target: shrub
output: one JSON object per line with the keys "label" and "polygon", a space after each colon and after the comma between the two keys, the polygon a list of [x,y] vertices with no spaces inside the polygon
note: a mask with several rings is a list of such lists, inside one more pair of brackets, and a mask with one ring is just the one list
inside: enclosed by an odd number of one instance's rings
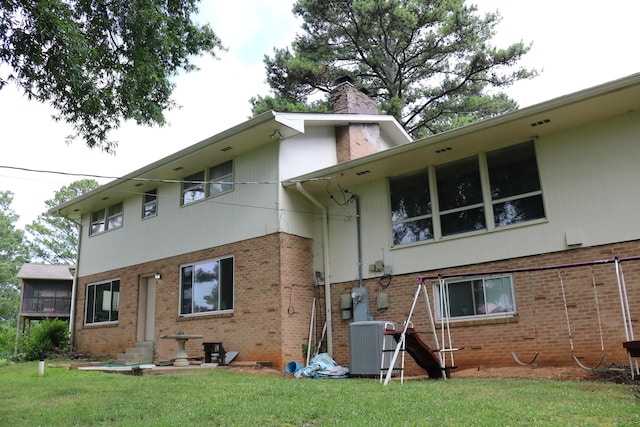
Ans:
{"label": "shrub", "polygon": [[50,355],[54,353],[64,353],[68,345],[69,337],[68,322],[58,319],[45,319],[34,326],[29,330],[24,340],[23,351],[26,360],[37,360],[39,357],[39,352],[43,351],[46,355]]}

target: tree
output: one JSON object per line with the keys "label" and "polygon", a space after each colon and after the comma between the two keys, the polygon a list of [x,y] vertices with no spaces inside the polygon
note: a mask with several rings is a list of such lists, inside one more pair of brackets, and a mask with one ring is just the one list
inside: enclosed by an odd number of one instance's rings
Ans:
{"label": "tree", "polygon": [[[521,42],[500,49],[489,44],[502,17],[497,12],[480,16],[475,6],[465,4],[464,0],[298,0],[292,12],[303,19],[302,34],[297,35],[290,48],[274,49],[273,57],[265,56],[265,66],[272,95],[251,98],[253,115],[275,107],[289,106],[290,111],[304,111],[308,106],[310,96],[319,93],[328,94],[338,78],[348,76],[377,100],[381,111],[394,116],[415,137],[425,136],[516,109],[518,104],[499,90],[518,80],[535,77],[536,71],[513,67],[530,48]],[[316,98],[316,105],[321,111],[326,110],[326,100],[319,104]]]}
{"label": "tree", "polygon": [[0,77],[0,88],[13,81],[29,98],[50,103],[58,112],[53,118],[71,123],[75,133],[70,138],[82,137],[89,147],[98,147],[108,152],[115,150],[116,143],[107,139],[109,131],[118,127],[125,120],[133,120],[140,125],[165,124],[164,111],[176,106],[170,97],[174,87],[172,79],[180,70],[191,71],[196,68],[192,61],[193,56],[208,53],[215,56],[214,49],[222,49],[221,42],[208,25],[198,25],[192,21],[192,15],[196,13],[198,0],[117,0],[105,1],[83,0],[10,0],[0,2],[0,65],[8,64],[9,74]]}
{"label": "tree", "polygon": [[15,229],[15,224],[19,218],[12,210],[10,206],[13,200],[13,193],[6,191],[0,191],[0,327],[5,326],[11,326],[15,329],[19,307],[19,282],[16,276],[21,266],[25,263],[29,261],[29,251],[24,239],[24,231]]}
{"label": "tree", "polygon": [[[59,216],[51,214],[48,211],[38,216],[37,220],[26,226],[26,230],[33,236],[32,245],[34,256],[45,262],[53,264],[74,264],[76,259],[78,240],[78,227],[72,220]],[[56,192],[53,199],[46,200],[45,204],[49,209],[82,195],[98,187],[98,182],[91,179],[83,179],[64,186]]]}

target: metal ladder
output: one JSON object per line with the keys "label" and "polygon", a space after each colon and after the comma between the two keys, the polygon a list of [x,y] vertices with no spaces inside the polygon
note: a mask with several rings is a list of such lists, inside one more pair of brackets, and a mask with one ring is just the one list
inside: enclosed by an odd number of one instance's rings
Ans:
{"label": "metal ladder", "polygon": [[401,379],[401,384],[403,384],[404,380],[405,346],[404,335],[401,335],[401,341],[397,344],[402,346],[401,350],[402,354],[401,359],[401,367],[395,367],[395,363],[392,364],[393,358],[392,352],[395,352],[395,345],[391,348],[386,348],[389,335],[385,334],[387,330],[391,330],[396,331],[396,324],[391,322],[385,322],[382,343],[382,348],[380,372],[380,382],[382,382],[388,371],[391,371],[391,376],[394,371],[400,371]]}

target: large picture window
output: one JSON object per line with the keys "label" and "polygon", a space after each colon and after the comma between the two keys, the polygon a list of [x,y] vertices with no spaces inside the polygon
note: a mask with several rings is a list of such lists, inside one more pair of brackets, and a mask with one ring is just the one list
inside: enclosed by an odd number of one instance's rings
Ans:
{"label": "large picture window", "polygon": [[433,229],[427,170],[412,175],[391,179],[391,210],[393,239],[395,243],[400,244],[409,243],[426,240],[433,238]]}
{"label": "large picture window", "polygon": [[498,315],[512,314],[516,312],[512,280],[511,275],[496,277],[484,277],[469,279],[444,280],[434,285],[435,295],[438,302],[443,295],[447,304],[438,307],[439,318],[447,316],[451,319],[471,317],[490,317]]}
{"label": "large picture window", "polygon": [[91,216],[91,222],[90,235],[98,234],[111,229],[122,227],[123,221],[123,205],[121,202],[103,209],[93,212]]}
{"label": "large picture window", "polygon": [[486,229],[479,164],[477,156],[436,167],[436,173],[442,235],[445,236],[477,230]]}
{"label": "large picture window", "polygon": [[545,216],[538,170],[533,142],[526,143],[487,153],[487,161],[495,227],[499,227],[541,218]]}
{"label": "large picture window", "polygon": [[186,315],[200,313],[207,313],[233,310],[234,272],[234,261],[232,257],[218,259],[208,260],[181,266],[180,301],[180,315]]}
{"label": "large picture window", "polygon": [[116,279],[110,281],[98,283],[90,284],[87,287],[86,304],[85,323],[90,324],[110,322],[118,321],[120,285],[120,281]]}
{"label": "large picture window", "polygon": [[[428,240],[436,240],[460,234],[495,229],[511,225],[544,219],[545,212],[533,140],[523,143],[437,166],[409,175],[389,179],[392,230],[394,246]],[[429,183],[429,176],[435,177],[435,182]]]}
{"label": "large picture window", "polygon": [[184,178],[182,186],[182,197],[181,204],[186,205],[209,197],[213,197],[233,190],[233,161],[230,160],[221,164],[217,165],[206,170],[200,171]]}

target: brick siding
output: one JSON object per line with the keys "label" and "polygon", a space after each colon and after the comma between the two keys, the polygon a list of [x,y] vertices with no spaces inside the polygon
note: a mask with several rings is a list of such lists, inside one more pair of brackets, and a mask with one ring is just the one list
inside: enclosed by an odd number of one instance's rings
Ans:
{"label": "brick siding", "polygon": [[[518,316],[507,324],[505,318],[450,323],[454,347],[465,347],[454,354],[456,365],[462,367],[514,365],[511,350],[523,361],[529,361],[536,352],[536,331],[539,355],[536,362],[539,366],[555,366],[574,365],[568,331],[559,273],[564,283],[575,355],[584,365],[594,366],[601,356],[601,343],[590,266],[516,273],[513,276]],[[543,255],[435,271],[426,271],[414,274],[394,276],[389,287],[383,290],[388,294],[390,307],[386,312],[376,313],[375,302],[380,283],[378,279],[364,281],[369,291],[370,310],[375,320],[390,320],[402,325],[410,309],[420,276],[496,270],[506,270],[575,263],[635,256],[640,254],[640,241],[635,241],[592,248],[578,249]],[[603,364],[612,363],[629,364],[628,356],[622,345],[625,335],[614,263],[593,266],[606,355]],[[332,284],[334,359],[341,364],[349,362],[349,324],[353,321],[340,319],[340,295],[348,292],[358,284],[348,283]],[[622,262],[634,326],[638,325],[640,294],[640,261]],[[423,295],[418,301],[412,321],[426,343],[434,345]],[[408,356],[405,367],[409,373],[424,373]],[[432,303],[433,297],[431,282],[427,282],[427,289]]]}
{"label": "brick siding", "polygon": [[[204,340],[189,340],[186,345],[189,356],[203,357],[202,342],[222,342],[226,351],[239,351],[237,361],[269,361],[280,369],[293,358],[300,359],[301,345],[307,340],[312,302],[315,291],[313,287],[311,241],[301,237],[280,233],[186,254],[80,278],[75,319],[75,348],[98,355],[115,355],[135,345],[137,336],[139,283],[142,277],[157,271],[162,273],[162,278],[156,282],[155,336],[183,331],[188,334],[203,334]],[[234,309],[232,314],[214,314],[182,317],[178,316],[179,302],[180,264],[233,255],[235,263],[234,282]],[[119,319],[116,324],[84,326],[86,284],[120,278],[120,298]],[[157,362],[173,359],[178,348],[174,340],[159,339],[155,353]]]}

